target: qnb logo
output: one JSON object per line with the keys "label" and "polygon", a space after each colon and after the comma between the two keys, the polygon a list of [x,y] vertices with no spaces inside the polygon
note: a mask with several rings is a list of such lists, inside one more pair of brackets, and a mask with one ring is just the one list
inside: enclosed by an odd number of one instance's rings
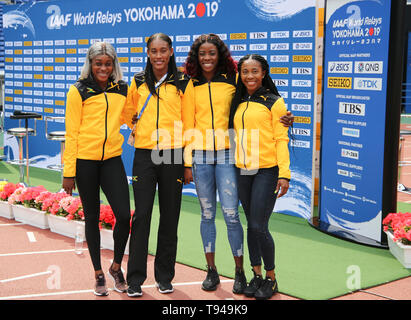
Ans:
{"label": "qnb logo", "polygon": [[364,90],[381,91],[382,89],[382,78],[354,78],[354,89],[360,90]]}
{"label": "qnb logo", "polygon": [[383,61],[356,61],[355,64],[355,73],[370,74],[382,74],[383,70]]}

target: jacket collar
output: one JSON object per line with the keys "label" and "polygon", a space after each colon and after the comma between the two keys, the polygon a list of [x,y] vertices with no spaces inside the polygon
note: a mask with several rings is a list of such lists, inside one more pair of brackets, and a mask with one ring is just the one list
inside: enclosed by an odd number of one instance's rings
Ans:
{"label": "jacket collar", "polygon": [[105,90],[102,90],[98,83],[95,81],[91,73],[86,79],[80,79],[79,82],[80,82],[84,85],[90,90],[90,89],[95,92],[97,93],[101,93],[109,90],[119,85],[117,84],[119,83],[115,83],[111,76],[109,79],[106,87]]}

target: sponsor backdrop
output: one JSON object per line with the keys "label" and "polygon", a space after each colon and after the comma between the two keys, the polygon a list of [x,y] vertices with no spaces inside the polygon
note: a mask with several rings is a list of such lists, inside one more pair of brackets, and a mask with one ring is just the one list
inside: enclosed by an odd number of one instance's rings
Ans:
{"label": "sponsor backdrop", "polygon": [[[103,40],[112,43],[118,52],[126,81],[130,82],[133,74],[144,69],[146,60],[145,43],[147,37],[156,32],[164,32],[172,36],[177,64],[182,65],[194,39],[203,33],[218,33],[227,44],[236,61],[247,53],[258,53],[266,57],[270,64],[271,75],[290,109],[296,117],[292,133],[294,138],[290,144],[292,180],[288,194],[277,202],[276,211],[307,218],[311,216],[313,184],[313,123],[315,90],[315,0],[294,1],[290,0],[278,0],[274,1],[250,0],[233,1],[223,0],[194,2],[182,0],[161,1],[157,0],[126,1],[88,0],[86,7],[84,1],[66,1],[38,2],[4,7],[5,49],[5,94],[6,128],[17,126],[17,121],[9,118],[15,110],[37,112],[45,116],[64,116],[66,91],[78,78],[88,47],[95,41]],[[30,139],[30,158],[37,161],[35,166],[43,167],[60,161],[59,143],[45,140],[44,120],[37,122],[37,136]],[[5,134],[5,154],[9,160],[18,156],[17,139]],[[131,173],[133,149],[125,143],[123,158],[129,177]],[[50,122],[49,129],[64,129],[64,119]],[[184,187],[184,193],[195,195],[195,189],[193,184]],[[127,137],[130,129],[124,127],[121,132]]]}
{"label": "sponsor backdrop", "polygon": [[322,132],[320,199],[320,216],[322,221],[352,233],[381,242],[381,232],[383,191],[384,142],[386,131],[386,114],[387,80],[391,1],[371,1],[329,0],[326,4],[326,12]]}

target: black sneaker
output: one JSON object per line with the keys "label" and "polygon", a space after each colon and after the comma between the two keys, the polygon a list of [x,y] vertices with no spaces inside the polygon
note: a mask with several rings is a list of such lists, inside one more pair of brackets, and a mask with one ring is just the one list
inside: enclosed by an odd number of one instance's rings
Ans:
{"label": "black sneaker", "polygon": [[256,291],[254,297],[258,300],[266,300],[270,298],[277,292],[278,292],[278,287],[276,279],[272,280],[268,276],[263,282],[259,289]]}
{"label": "black sneaker", "polygon": [[208,269],[206,279],[203,281],[202,286],[201,288],[206,291],[215,291],[217,288],[217,286],[220,282],[219,276],[216,269],[215,269],[211,267],[207,266]]}
{"label": "black sneaker", "polygon": [[163,294],[170,293],[172,293],[174,291],[173,287],[171,283],[163,282],[160,282],[156,283],[159,292]]}
{"label": "black sneaker", "polygon": [[141,288],[141,286],[136,284],[131,284],[133,285],[129,285],[127,291],[127,295],[130,297],[139,297],[143,295]]}
{"label": "black sneaker", "polygon": [[263,282],[262,276],[255,273],[253,269],[254,276],[251,280],[247,287],[245,288],[243,293],[248,297],[254,297],[255,294],[258,289],[259,289]]}
{"label": "black sneaker", "polygon": [[242,294],[247,286],[247,283],[246,278],[244,272],[244,270],[236,270],[235,277],[235,279],[232,292],[236,294]]}

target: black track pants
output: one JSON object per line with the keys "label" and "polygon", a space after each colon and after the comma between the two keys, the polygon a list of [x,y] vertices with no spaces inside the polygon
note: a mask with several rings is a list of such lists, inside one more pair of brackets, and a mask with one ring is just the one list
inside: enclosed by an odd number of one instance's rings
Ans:
{"label": "black track pants", "polygon": [[127,272],[127,281],[129,285],[136,284],[142,285],[147,276],[147,263],[148,245],[152,213],[156,190],[158,184],[158,194],[160,215],[154,266],[156,282],[171,282],[174,277],[177,248],[177,231],[180,212],[184,170],[182,153],[182,149],[155,151],[144,149],[136,149],[133,164],[133,187],[135,203],[135,211],[132,221],[129,256]]}

